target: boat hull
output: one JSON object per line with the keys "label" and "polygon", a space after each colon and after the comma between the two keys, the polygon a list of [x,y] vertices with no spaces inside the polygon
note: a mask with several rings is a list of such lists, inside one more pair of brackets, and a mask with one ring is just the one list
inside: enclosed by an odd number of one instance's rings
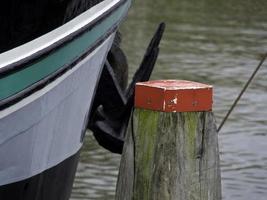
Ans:
{"label": "boat hull", "polygon": [[73,155],[57,165],[49,169],[45,170],[45,171],[27,179],[17,182],[6,185],[0,187],[0,199],[7,200],[5,199],[24,200],[68,200],[70,196],[77,166],[79,159],[80,151],[79,151]]}
{"label": "boat hull", "polygon": [[[38,37],[47,33],[69,21],[77,16],[83,12],[89,9],[95,5],[103,1],[104,0],[37,0],[33,0],[29,1],[25,0],[10,0],[1,5],[0,10],[0,21],[1,25],[0,40],[0,53],[6,51],[30,41]],[[49,14],[46,13],[49,9]]]}
{"label": "boat hull", "polygon": [[[107,54],[113,42],[114,32],[102,44],[70,70],[47,86],[22,100],[13,106],[2,111],[0,117],[0,130],[5,130],[0,137],[0,199],[68,199],[71,186],[76,168],[79,152],[82,145],[84,136],[86,129],[88,116],[98,79]],[[21,193],[18,198],[12,195],[18,195],[16,191]],[[36,188],[36,181],[40,188]],[[52,192],[57,190],[57,194]],[[60,197],[56,196],[60,193]]]}
{"label": "boat hull", "polygon": [[69,198],[78,161],[79,153],[82,146],[90,111],[102,70],[119,25],[127,13],[130,4],[130,0],[105,0],[90,9],[64,25],[26,44],[0,54],[0,199],[32,200],[49,199],[65,200]]}

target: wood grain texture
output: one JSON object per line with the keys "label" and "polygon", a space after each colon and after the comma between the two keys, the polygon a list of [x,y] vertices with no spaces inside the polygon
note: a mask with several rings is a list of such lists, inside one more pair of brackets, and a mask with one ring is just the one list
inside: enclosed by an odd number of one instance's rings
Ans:
{"label": "wood grain texture", "polygon": [[167,113],[136,109],[134,112],[132,125],[127,134],[126,144],[124,148],[117,188],[116,199],[133,200],[221,200],[221,182],[219,160],[218,139],[214,117],[212,112],[196,112],[174,113]]}
{"label": "wood grain texture", "polygon": [[128,200],[132,198],[133,193],[133,188],[134,168],[134,148],[133,131],[133,127],[131,122],[133,122],[131,117],[131,121],[129,124],[125,141],[122,155],[121,160],[119,173],[116,190],[116,195],[115,199],[118,200]]}

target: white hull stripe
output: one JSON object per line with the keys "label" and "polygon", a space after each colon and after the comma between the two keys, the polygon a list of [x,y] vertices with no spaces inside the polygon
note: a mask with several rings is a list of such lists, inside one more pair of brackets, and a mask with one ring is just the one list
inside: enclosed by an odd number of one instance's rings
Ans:
{"label": "white hull stripe", "polygon": [[18,103],[0,112],[0,185],[4,185],[26,179],[42,172],[56,165],[77,152],[81,146],[80,138],[85,126],[85,120],[89,111],[93,94],[107,53],[111,46],[114,37],[114,33],[99,47],[73,68],[54,81],[41,90],[29,96]]}
{"label": "white hull stripe", "polygon": [[89,10],[78,16],[64,25],[36,39],[18,47],[4,53],[0,54],[0,69],[1,69],[9,65],[17,62],[33,55],[41,51],[71,35],[78,31],[100,17],[114,6],[124,0],[105,0],[100,3],[89,9]]}
{"label": "white hull stripe", "polygon": [[15,65],[7,66],[0,70],[0,104],[1,108],[9,105],[23,96],[27,95],[38,87],[45,85],[44,79],[52,78],[71,66],[95,47],[115,29],[128,10],[129,2],[127,3],[115,8],[108,14],[94,23],[89,27],[85,27],[84,33],[81,29],[81,33],[65,39],[69,39],[65,43],[52,45],[48,52],[43,51],[36,55],[32,55],[24,64],[20,62]]}

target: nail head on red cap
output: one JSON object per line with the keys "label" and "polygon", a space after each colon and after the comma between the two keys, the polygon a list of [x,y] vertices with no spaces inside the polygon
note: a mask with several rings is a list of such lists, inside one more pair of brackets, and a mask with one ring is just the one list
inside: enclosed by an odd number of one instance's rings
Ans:
{"label": "nail head on red cap", "polygon": [[154,80],[156,81],[141,82],[136,84],[135,89],[135,107],[138,108],[146,109],[164,112],[189,112],[208,111],[212,111],[213,95],[213,86],[195,82],[183,80]]}

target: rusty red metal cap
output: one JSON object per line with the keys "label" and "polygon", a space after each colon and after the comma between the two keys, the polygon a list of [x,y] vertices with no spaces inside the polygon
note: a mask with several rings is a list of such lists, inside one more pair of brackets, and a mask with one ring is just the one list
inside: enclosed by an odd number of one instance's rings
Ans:
{"label": "rusty red metal cap", "polygon": [[195,82],[183,80],[154,80],[156,81],[141,82],[136,84],[135,89],[135,107],[140,108],[158,111],[167,112],[182,112],[205,111],[212,111],[213,95],[213,86]]}

